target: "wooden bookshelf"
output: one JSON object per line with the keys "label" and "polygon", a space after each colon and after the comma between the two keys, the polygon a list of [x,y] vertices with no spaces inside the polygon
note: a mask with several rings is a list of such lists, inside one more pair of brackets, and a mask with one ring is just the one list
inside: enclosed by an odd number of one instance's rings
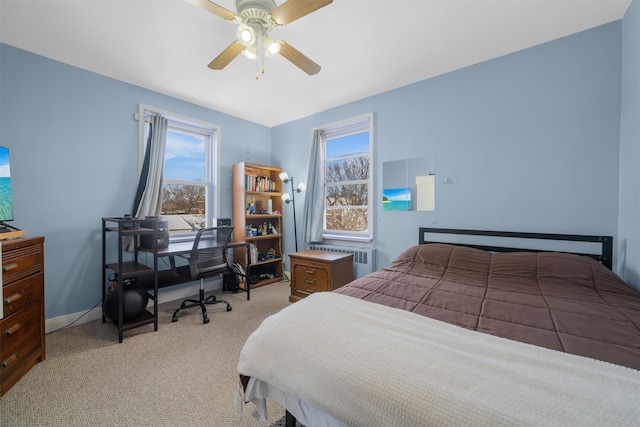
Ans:
{"label": "wooden bookshelf", "polygon": [[[274,278],[264,278],[252,283],[250,287],[257,287],[282,280],[283,274],[282,236],[283,229],[282,214],[282,183],[279,176],[283,169],[275,167],[242,162],[233,164],[233,211],[234,241],[248,241],[257,249],[260,259],[251,259],[251,275],[261,275],[274,274]],[[244,265],[246,258],[246,248],[236,248],[234,252],[234,260]],[[256,230],[256,235],[248,235],[247,226],[251,230]],[[269,254],[275,257],[263,260],[264,254]],[[250,213],[249,208],[252,204],[254,212]],[[267,233],[262,230],[266,225]],[[267,213],[270,205],[272,211]]]}

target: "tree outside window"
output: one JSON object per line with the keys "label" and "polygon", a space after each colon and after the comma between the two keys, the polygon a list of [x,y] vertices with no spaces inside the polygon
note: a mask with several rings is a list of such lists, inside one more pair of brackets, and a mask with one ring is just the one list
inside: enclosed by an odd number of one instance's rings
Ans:
{"label": "tree outside window", "polygon": [[206,165],[207,141],[208,137],[168,126],[163,177],[162,218],[171,218],[170,232],[190,231],[205,227],[207,215],[207,188],[208,182]]}
{"label": "tree outside window", "polygon": [[329,238],[334,237],[370,237],[370,188],[372,180],[371,173],[371,142],[369,126],[369,120],[355,131],[339,132],[324,140],[325,158],[325,213],[324,236]]}

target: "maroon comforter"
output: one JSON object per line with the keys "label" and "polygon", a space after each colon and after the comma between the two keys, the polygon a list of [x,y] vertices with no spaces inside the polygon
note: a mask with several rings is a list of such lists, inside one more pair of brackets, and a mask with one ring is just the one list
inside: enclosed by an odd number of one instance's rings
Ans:
{"label": "maroon comforter", "polygon": [[610,362],[640,370],[640,295],[604,266],[588,257],[559,253],[492,253],[481,250],[446,244],[427,244],[410,248],[386,267],[334,291],[339,293],[398,308],[481,332],[557,350]]}

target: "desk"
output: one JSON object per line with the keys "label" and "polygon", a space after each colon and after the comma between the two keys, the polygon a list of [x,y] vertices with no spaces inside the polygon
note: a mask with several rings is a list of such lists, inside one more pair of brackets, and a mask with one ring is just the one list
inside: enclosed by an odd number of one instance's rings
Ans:
{"label": "desk", "polygon": [[[142,237],[151,237],[149,246],[157,246],[152,243],[157,237],[157,221],[151,219],[110,217],[103,217],[102,222],[102,282],[101,286],[102,300],[102,322],[106,323],[108,319],[117,327],[119,342],[123,342],[123,335],[124,331],[150,324],[154,324],[154,331],[158,330],[158,288],[187,283],[193,281],[174,274],[175,270],[160,270],[158,266],[159,257],[171,257],[189,253],[193,247],[196,235],[184,241],[171,243],[166,248],[151,247],[141,248]],[[136,280],[138,284],[146,290],[149,298],[153,299],[153,307],[143,307],[141,313],[132,318],[124,319],[124,286],[118,286],[115,296],[116,307],[110,314],[105,311],[105,302],[113,280],[117,278],[119,282],[124,284],[127,280]],[[117,259],[107,263],[107,235],[111,233],[117,233],[116,240],[108,246],[117,250]],[[226,244],[226,248],[237,248],[245,245],[249,249],[248,243],[235,241]],[[220,247],[222,243],[211,239],[203,239],[202,242],[207,242],[212,247]],[[128,253],[127,246],[133,241],[133,257]],[[140,254],[150,255],[152,259],[139,260]],[[247,300],[250,300],[250,285],[243,290],[247,292]]]}
{"label": "desk", "polygon": [[[158,279],[160,287],[175,285],[181,283],[186,283],[192,280],[173,274],[173,269],[175,269],[174,256],[191,253],[193,246],[194,240],[185,240],[187,241],[172,242],[166,247],[157,249],[157,257],[170,257],[170,262],[172,270],[168,270],[158,271],[159,275]],[[204,250],[223,246],[221,243],[213,240],[201,240],[199,249]],[[231,241],[227,243],[227,248],[230,249],[242,247],[246,247],[248,255],[250,247],[250,243],[241,241]],[[246,265],[246,285],[244,290],[247,294],[247,300],[250,300],[250,287],[249,280],[250,266],[248,262]],[[160,273],[164,273],[166,271],[171,273],[173,280],[166,280],[163,285],[163,277]],[[141,249],[141,251],[153,251],[150,249]]]}

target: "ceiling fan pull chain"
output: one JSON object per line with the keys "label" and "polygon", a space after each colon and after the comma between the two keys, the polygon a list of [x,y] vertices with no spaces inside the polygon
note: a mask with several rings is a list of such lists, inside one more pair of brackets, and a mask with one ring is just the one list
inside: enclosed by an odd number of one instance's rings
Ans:
{"label": "ceiling fan pull chain", "polygon": [[261,73],[264,74],[264,42],[263,35],[260,35],[258,41],[258,47],[260,54],[261,69]]}
{"label": "ceiling fan pull chain", "polygon": [[259,72],[263,58],[261,51],[262,37],[262,35],[259,35],[255,43],[256,43],[256,74],[256,80],[260,79],[259,78]]}

